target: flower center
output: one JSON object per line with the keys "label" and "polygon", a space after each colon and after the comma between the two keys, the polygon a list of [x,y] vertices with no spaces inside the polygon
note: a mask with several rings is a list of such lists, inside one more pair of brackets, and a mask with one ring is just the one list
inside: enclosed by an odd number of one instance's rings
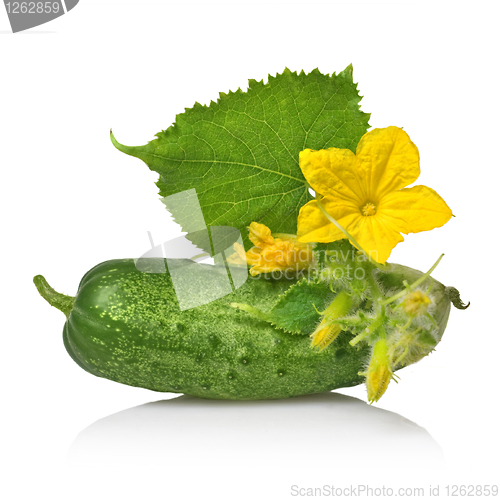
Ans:
{"label": "flower center", "polygon": [[376,214],[376,205],[371,202],[367,202],[361,209],[362,214],[365,216],[372,216]]}
{"label": "flower center", "polygon": [[415,290],[406,296],[403,302],[403,308],[405,312],[411,315],[417,315],[425,313],[431,303],[431,301],[427,294],[419,290]]}

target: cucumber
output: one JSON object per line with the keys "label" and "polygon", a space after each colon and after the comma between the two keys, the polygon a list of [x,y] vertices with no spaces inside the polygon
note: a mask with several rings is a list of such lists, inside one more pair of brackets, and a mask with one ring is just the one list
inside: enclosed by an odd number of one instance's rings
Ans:
{"label": "cucumber", "polygon": [[[52,305],[64,312],[67,317],[63,332],[64,344],[70,356],[81,367],[94,375],[132,386],[163,392],[182,393],[205,398],[245,400],[285,398],[357,385],[365,381],[362,372],[366,367],[370,352],[369,345],[350,345],[351,334],[345,331],[325,350],[312,349],[309,335],[291,334],[241,310],[230,307],[230,303],[245,303],[262,310],[269,310],[297,280],[272,280],[265,277],[250,278],[239,288],[232,293],[209,303],[184,311],[180,311],[170,274],[147,274],[138,270],[133,259],[105,261],[92,269],[82,278],[76,298],[56,293],[42,276],[35,276],[34,281],[41,295]],[[443,334],[450,310],[447,287],[429,277],[437,301],[432,316],[438,328],[438,341]],[[419,271],[392,264],[391,270],[379,279],[389,288],[402,288],[404,280],[411,281],[423,275]],[[192,275],[192,289],[201,294],[211,292],[197,287],[196,274]],[[215,266],[206,266],[206,273],[219,273]]]}

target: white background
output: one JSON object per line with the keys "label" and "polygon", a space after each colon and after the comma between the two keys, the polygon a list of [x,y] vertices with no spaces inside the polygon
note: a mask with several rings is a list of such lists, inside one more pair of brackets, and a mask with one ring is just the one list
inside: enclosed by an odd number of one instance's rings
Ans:
{"label": "white background", "polygon": [[[4,457],[0,487],[3,499],[127,498],[293,498],[293,488],[359,485],[398,487],[437,487],[445,498],[447,485],[500,484],[498,415],[499,351],[498,221],[499,194],[498,14],[493,3],[435,2],[215,3],[82,0],[68,15],[25,33],[12,35],[6,14],[0,9],[1,98],[0,137],[2,249],[0,362],[2,395],[0,454]],[[178,231],[157,199],[156,177],[142,162],[117,152],[109,141],[110,126],[122,144],[144,144],[196,101],[207,104],[221,92],[246,87],[247,78],[260,80],[285,68],[339,72],[352,62],[364,111],[372,113],[371,127],[403,126],[420,150],[422,174],[418,182],[434,188],[447,202],[456,216],[443,228],[410,236],[394,250],[390,260],[426,271],[442,251],[446,255],[433,275],[445,284],[455,286],[472,305],[467,311],[453,310],[442,342],[431,356],[399,373],[401,378],[377,404],[368,407],[363,386],[337,391],[359,400],[338,396],[263,403],[209,403],[186,398],[133,410],[105,419],[118,412],[173,396],[125,386],[94,377],[80,369],[65,352],[61,337],[64,316],[40,298],[31,277],[42,273],[57,290],[73,295],[83,274],[95,264],[112,258],[137,257],[149,249],[148,229],[158,243]]]}

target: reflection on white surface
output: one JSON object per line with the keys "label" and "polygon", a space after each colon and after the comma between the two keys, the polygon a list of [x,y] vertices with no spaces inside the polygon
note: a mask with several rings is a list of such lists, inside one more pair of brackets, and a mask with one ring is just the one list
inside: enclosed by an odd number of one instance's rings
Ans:
{"label": "reflection on white surface", "polygon": [[443,452],[426,430],[397,414],[371,406],[358,399],[330,392],[284,400],[258,401],[223,401],[205,400],[187,396],[155,402],[128,409],[99,420],[81,432],[70,447],[68,459],[71,466],[137,465],[166,467],[170,472],[200,467],[206,471],[212,467],[263,467],[282,468],[299,467],[318,471],[318,467],[332,470],[337,467],[351,467],[359,469],[365,464],[371,468],[435,468],[444,465]]}

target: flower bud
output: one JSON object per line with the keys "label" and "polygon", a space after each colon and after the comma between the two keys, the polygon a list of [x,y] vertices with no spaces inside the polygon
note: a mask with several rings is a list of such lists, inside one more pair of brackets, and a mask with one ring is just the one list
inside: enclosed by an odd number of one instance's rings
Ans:
{"label": "flower bud", "polygon": [[389,360],[387,343],[385,338],[377,340],[374,346],[366,375],[366,384],[368,399],[370,403],[378,401],[385,392],[393,375],[391,369]]}
{"label": "flower bud", "polygon": [[339,334],[341,330],[339,324],[329,322],[325,317],[316,328],[314,332],[310,336],[312,340],[311,347],[317,347],[321,351],[327,347],[336,339]]}
{"label": "flower bud", "polygon": [[337,337],[341,331],[341,326],[335,321],[346,316],[349,312],[353,303],[352,296],[345,291],[340,291],[324,312],[320,313],[322,318],[319,324],[311,335],[312,340],[311,347],[317,347],[322,350],[329,346]]}
{"label": "flower bud", "polygon": [[419,290],[416,290],[406,295],[403,301],[403,310],[408,314],[412,316],[420,315],[425,313],[431,303],[431,300],[427,294]]}

